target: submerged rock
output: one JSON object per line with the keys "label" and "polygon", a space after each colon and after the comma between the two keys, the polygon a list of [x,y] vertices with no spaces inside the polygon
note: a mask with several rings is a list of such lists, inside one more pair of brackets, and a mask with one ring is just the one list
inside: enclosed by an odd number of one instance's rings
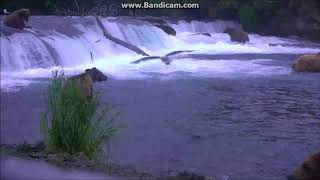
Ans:
{"label": "submerged rock", "polygon": [[309,55],[304,55],[298,58],[294,64],[293,63],[292,69],[297,72],[320,72],[320,54],[311,54]]}
{"label": "submerged rock", "polygon": [[224,33],[230,34],[229,35],[232,42],[237,42],[244,43],[249,42],[249,40],[248,33],[240,29],[232,28],[226,28],[224,31]]}

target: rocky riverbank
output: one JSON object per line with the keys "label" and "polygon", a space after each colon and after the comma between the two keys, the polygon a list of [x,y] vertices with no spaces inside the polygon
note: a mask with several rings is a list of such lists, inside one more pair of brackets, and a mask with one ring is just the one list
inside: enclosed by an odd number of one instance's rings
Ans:
{"label": "rocky riverbank", "polygon": [[[143,180],[143,179],[154,180],[214,180],[211,178],[196,174],[187,172],[181,172],[174,175],[162,176],[158,177],[151,174],[147,172],[138,171],[132,168],[128,167],[122,167],[118,165],[111,163],[103,163],[96,160],[91,160],[86,157],[83,153],[79,153],[74,155],[63,154],[46,150],[46,149],[43,143],[39,143],[36,145],[23,144],[15,146],[1,145],[1,160],[10,157],[16,157],[20,159],[32,161],[43,162],[50,164],[63,169],[76,170],[95,173],[100,175],[100,178],[104,174],[107,179],[136,179]],[[6,174],[6,170],[4,168],[3,173]],[[6,162],[2,162],[3,165]]]}

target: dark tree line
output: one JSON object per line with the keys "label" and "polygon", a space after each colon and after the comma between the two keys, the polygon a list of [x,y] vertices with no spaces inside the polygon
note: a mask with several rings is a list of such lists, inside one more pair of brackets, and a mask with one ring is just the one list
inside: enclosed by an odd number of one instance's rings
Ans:
{"label": "dark tree line", "polygon": [[[141,16],[149,15],[154,16],[168,16],[181,17],[204,18],[215,18],[231,20],[237,20],[249,30],[253,30],[264,25],[268,21],[273,18],[282,19],[290,18],[293,16],[297,16],[301,13],[308,13],[308,7],[311,8],[320,10],[320,1],[316,0],[245,0],[166,0],[166,2],[173,3],[200,3],[200,9],[135,9],[121,9],[121,3],[141,3],[145,1],[152,2],[160,2],[163,0],[1,0],[0,3],[1,9],[7,8],[10,11],[21,8],[27,8],[31,9],[32,14],[44,14],[67,15],[88,15],[94,13],[101,15],[110,16],[127,15],[132,16],[136,15]],[[303,8],[307,9],[305,12],[303,12]]]}

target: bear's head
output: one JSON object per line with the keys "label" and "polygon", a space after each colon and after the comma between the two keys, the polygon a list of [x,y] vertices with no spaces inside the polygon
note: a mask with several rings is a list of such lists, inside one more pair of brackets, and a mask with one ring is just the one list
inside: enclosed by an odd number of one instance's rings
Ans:
{"label": "bear's head", "polygon": [[107,76],[102,73],[101,71],[94,67],[95,68],[90,69],[86,69],[85,72],[90,74],[93,82],[98,82],[105,81],[107,80]]}
{"label": "bear's head", "polygon": [[295,170],[292,175],[290,175],[286,178],[289,180],[320,180],[320,152],[314,154],[306,160],[304,161],[302,165]]}
{"label": "bear's head", "polygon": [[235,29],[228,27],[223,31],[223,33],[227,33],[228,34],[233,33],[231,32]]}
{"label": "bear's head", "polygon": [[22,9],[18,10],[19,12],[18,13],[21,19],[23,19],[25,21],[29,21],[29,18],[31,14],[29,9]]}

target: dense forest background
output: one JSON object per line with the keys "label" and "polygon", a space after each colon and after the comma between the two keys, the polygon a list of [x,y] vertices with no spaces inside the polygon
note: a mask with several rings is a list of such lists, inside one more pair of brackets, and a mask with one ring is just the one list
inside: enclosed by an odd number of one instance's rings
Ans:
{"label": "dense forest background", "polygon": [[[197,19],[210,18],[214,18],[226,20],[235,20],[240,22],[247,31],[251,31],[280,33],[289,33],[286,31],[296,31],[290,34],[305,34],[310,32],[313,36],[320,36],[320,0],[166,0],[166,2],[173,3],[200,3],[200,9],[121,9],[121,3],[140,3],[145,1],[152,2],[160,2],[164,0],[1,0],[0,5],[1,9],[6,9],[10,12],[20,8],[30,8],[33,15],[46,15],[50,14],[59,15],[88,15],[94,13],[107,16],[117,16],[121,15],[128,16],[160,16],[181,17]],[[299,32],[297,29],[303,30]]]}

